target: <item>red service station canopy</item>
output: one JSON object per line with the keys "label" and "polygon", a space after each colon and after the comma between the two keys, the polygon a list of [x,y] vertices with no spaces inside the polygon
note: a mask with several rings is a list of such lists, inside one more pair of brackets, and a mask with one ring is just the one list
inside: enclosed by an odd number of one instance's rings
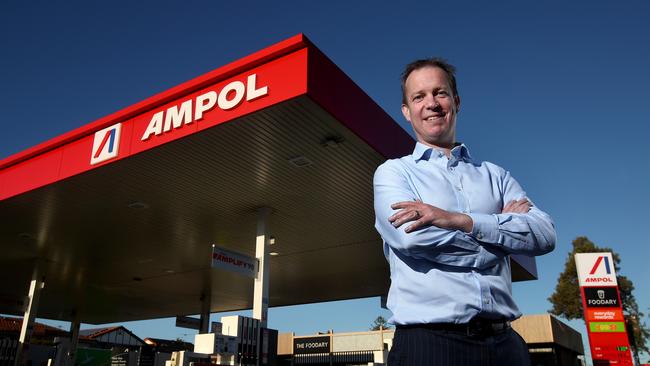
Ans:
{"label": "red service station canopy", "polygon": [[[103,323],[200,313],[202,293],[211,293],[211,312],[252,308],[252,277],[211,266],[213,245],[254,258],[257,209],[270,207],[269,226],[276,243],[271,246],[269,305],[276,306],[385,295],[389,284],[388,268],[381,250],[381,240],[374,229],[372,178],[375,168],[386,159],[411,153],[414,142],[411,137],[303,35],[297,35],[99,120],[0,161],[0,313],[22,314],[33,270],[37,265],[45,280],[36,316],[71,321],[75,312],[83,323]],[[522,257],[513,262],[513,280],[533,279],[536,275],[534,259]]]}

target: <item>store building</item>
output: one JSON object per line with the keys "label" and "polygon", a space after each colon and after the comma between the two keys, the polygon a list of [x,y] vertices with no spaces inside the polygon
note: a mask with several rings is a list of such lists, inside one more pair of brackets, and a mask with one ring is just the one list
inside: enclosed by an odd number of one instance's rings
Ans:
{"label": "store building", "polygon": [[528,346],[533,365],[546,366],[560,365],[565,366],[584,366],[584,348],[581,334],[577,331],[550,314],[538,314],[524,316],[512,323],[513,328],[524,338]]}

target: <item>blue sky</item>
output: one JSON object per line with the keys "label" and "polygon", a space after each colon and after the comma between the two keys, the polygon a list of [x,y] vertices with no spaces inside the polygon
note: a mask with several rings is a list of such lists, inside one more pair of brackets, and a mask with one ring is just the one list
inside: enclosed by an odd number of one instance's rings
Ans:
{"label": "blue sky", "polygon": [[[0,107],[0,159],[80,126],[302,31],[402,126],[410,130],[400,114],[399,74],[404,64],[416,58],[436,55],[444,57],[457,66],[462,106],[458,122],[458,138],[468,144],[475,158],[492,161],[509,169],[540,208],[550,213],[556,221],[559,241],[555,252],[537,259],[540,280],[514,284],[514,295],[524,313],[542,313],[550,308],[548,300],[575,237],[585,235],[600,246],[610,246],[622,256],[622,273],[634,281],[636,298],[643,312],[650,313],[650,295],[647,271],[650,241],[647,231],[650,179],[647,140],[650,130],[650,1],[500,2],[435,2],[407,3],[368,1],[305,1],[265,2],[188,1],[34,2],[4,1],[0,6]],[[389,313],[380,309],[378,298],[270,310],[270,326],[302,335],[330,329],[337,331],[365,330],[377,315]],[[126,324],[139,336],[191,337],[191,331],[173,328],[173,320]],[[583,322],[570,323],[584,332]]]}

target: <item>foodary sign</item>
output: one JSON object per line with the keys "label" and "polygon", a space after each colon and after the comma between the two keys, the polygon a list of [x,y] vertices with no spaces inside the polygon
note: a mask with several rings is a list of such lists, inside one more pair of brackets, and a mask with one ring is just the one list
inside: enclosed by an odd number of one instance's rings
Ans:
{"label": "foodary sign", "polygon": [[330,336],[322,336],[320,337],[294,338],[294,354],[305,354],[322,353],[326,353],[330,352]]}
{"label": "foodary sign", "polygon": [[575,255],[576,264],[578,277],[580,286],[617,286],[617,282],[613,264],[614,264],[611,253],[580,253]]}
{"label": "foodary sign", "polygon": [[586,306],[587,308],[600,307],[616,307],[616,308],[620,307],[618,296],[618,293],[616,287],[585,287],[584,291]]}

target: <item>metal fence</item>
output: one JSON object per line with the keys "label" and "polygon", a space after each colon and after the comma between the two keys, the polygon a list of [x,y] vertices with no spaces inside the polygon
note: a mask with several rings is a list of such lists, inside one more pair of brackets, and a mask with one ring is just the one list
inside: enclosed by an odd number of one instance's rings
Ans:
{"label": "metal fence", "polygon": [[348,352],[322,353],[320,354],[298,354],[294,355],[293,362],[294,365],[301,365],[305,364],[314,365],[351,365],[366,364],[374,361],[374,355],[373,351],[350,351]]}

